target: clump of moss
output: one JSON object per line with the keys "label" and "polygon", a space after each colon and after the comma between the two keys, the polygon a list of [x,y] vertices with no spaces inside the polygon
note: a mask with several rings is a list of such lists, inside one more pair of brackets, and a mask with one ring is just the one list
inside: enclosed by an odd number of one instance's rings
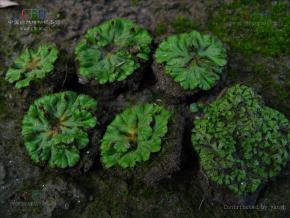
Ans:
{"label": "clump of moss", "polygon": [[96,101],[90,97],[85,95],[78,95],[75,92],[68,91],[64,92],[48,95],[38,99],[31,105],[28,111],[25,115],[22,122],[22,133],[25,146],[32,160],[37,163],[47,161],[50,167],[57,167],[64,168],[74,166],[80,160],[80,150],[86,147],[89,143],[88,130],[96,125],[96,118],[93,113],[96,109]]}
{"label": "clump of moss", "polygon": [[2,120],[2,118],[6,116],[7,109],[8,109],[6,101],[5,90],[7,89],[4,78],[0,77],[0,106],[1,104],[0,111],[0,120]]}
{"label": "clump of moss", "polygon": [[290,106],[288,103],[290,99],[290,67],[288,64],[288,57],[275,58],[258,56],[245,57],[241,58],[240,54],[238,60],[232,60],[233,62],[239,64],[233,64],[226,73],[226,77],[228,82],[234,85],[237,81],[255,88],[259,93],[263,93],[263,96],[267,104],[285,114],[289,119],[290,115]]}
{"label": "clump of moss", "polygon": [[199,155],[203,172],[207,175],[210,180],[220,185],[224,185],[238,195],[253,193],[266,181],[270,178],[278,175],[282,168],[286,164],[289,157],[288,151],[290,140],[290,126],[289,122],[285,116],[279,112],[264,105],[261,98],[249,87],[241,85],[235,85],[227,90],[223,97],[221,97],[204,109],[204,116],[194,121],[195,126],[192,131],[192,143]]}
{"label": "clump of moss", "polygon": [[157,23],[154,28],[153,32],[153,36],[157,37],[163,35],[167,32],[168,28],[168,26],[163,22],[159,22],[161,23]]}
{"label": "clump of moss", "polygon": [[216,38],[212,36],[200,33],[196,31],[192,31],[192,32],[175,35],[169,37],[161,42],[156,51],[155,56],[156,62],[164,67],[164,72],[170,76],[185,90],[193,90],[197,89],[208,90],[214,86],[216,82],[220,79],[220,75],[227,61],[226,56],[226,51],[221,42]]}
{"label": "clump of moss", "polygon": [[16,59],[13,65],[7,71],[5,79],[11,83],[15,83],[15,88],[23,88],[29,86],[32,81],[40,80],[46,77],[51,74],[54,68],[54,64],[58,56],[58,50],[53,44],[49,44],[39,46],[37,49],[25,49]]}
{"label": "clump of moss", "polygon": [[153,35],[156,37],[163,35],[170,29],[172,29],[173,32],[177,34],[179,34],[192,31],[196,29],[198,25],[191,19],[187,17],[183,16],[176,16],[173,20],[166,22],[165,21],[157,23],[154,28],[153,31]]}
{"label": "clump of moss", "polygon": [[173,29],[175,33],[180,34],[180,33],[189,32],[197,28],[197,26],[195,22],[191,19],[183,16],[177,16],[170,24]]}
{"label": "clump of moss", "polygon": [[130,0],[130,1],[133,6],[137,6],[139,3],[143,1],[144,0]]}
{"label": "clump of moss", "polygon": [[130,20],[122,18],[118,18],[116,19],[108,20],[96,27],[89,29],[84,38],[80,41],[75,50],[76,58],[79,62],[80,67],[79,72],[82,77],[87,80],[94,80],[99,84],[112,83],[116,81],[122,81],[135,72],[141,65],[145,61],[149,59],[150,47],[152,39],[148,32]]}
{"label": "clump of moss", "polygon": [[167,132],[167,126],[170,116],[170,112],[158,105],[154,104],[144,104],[135,106],[124,111],[116,117],[108,127],[104,136],[100,147],[101,151],[101,159],[105,167],[109,168],[115,165],[121,166],[122,168],[133,167],[139,162],[148,161],[151,153],[157,152],[161,150],[161,144],[162,138]]}
{"label": "clump of moss", "polygon": [[246,55],[250,55],[258,53],[267,56],[290,55],[290,40],[289,36],[290,32],[290,11],[289,4],[284,1],[279,1],[275,3],[267,2],[258,3],[257,1],[252,1],[251,3],[243,1],[236,1],[233,3],[222,5],[218,12],[219,13],[214,13],[213,17],[209,20],[208,29],[220,38],[224,42],[229,44],[233,49]]}

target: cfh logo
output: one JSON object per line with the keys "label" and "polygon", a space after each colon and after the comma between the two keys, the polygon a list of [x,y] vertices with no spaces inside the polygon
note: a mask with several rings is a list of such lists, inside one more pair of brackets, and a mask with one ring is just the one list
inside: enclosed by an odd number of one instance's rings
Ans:
{"label": "cfh logo", "polygon": [[47,14],[46,10],[44,9],[23,9],[21,10],[21,14],[20,16],[22,20],[33,19],[44,20],[46,18]]}

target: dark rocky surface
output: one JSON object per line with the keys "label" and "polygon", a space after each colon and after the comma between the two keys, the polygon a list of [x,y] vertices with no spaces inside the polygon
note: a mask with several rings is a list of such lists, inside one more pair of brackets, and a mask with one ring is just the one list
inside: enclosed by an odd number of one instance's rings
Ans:
{"label": "dark rocky surface", "polygon": [[[4,81],[3,77],[8,67],[22,48],[36,45],[42,42],[54,42],[66,54],[63,60],[63,66],[67,66],[66,73],[76,75],[73,52],[76,42],[80,39],[87,29],[107,19],[115,17],[127,17],[147,28],[155,38],[155,45],[168,35],[196,28],[201,31],[207,31],[207,23],[211,19],[212,11],[218,12],[218,8],[222,5],[233,1],[215,0],[211,1],[171,0],[149,1],[139,0],[104,0],[94,1],[90,0],[42,1],[33,0],[29,1],[19,0],[20,6],[6,9],[0,9],[0,147],[0,217],[24,217],[31,218],[54,217],[200,217],[290,217],[290,166],[278,177],[266,186],[257,201],[257,208],[239,209],[215,203],[205,198],[197,177],[199,169],[198,160],[190,142],[190,133],[193,117],[188,110],[190,103],[197,101],[205,102],[217,95],[224,87],[217,87],[209,92],[194,95],[179,102],[174,101],[156,90],[154,74],[150,68],[146,71],[140,88],[134,92],[124,88],[112,99],[98,97],[99,105],[99,134],[101,135],[116,113],[131,105],[146,102],[159,102],[163,104],[176,105],[182,109],[186,123],[183,143],[182,162],[179,171],[153,185],[148,186],[133,180],[125,180],[121,177],[115,177],[102,168],[97,155],[87,156],[86,166],[79,172],[69,172],[57,171],[35,165],[30,160],[22,143],[20,132],[22,119],[24,111],[19,105],[23,100],[21,95],[14,92],[12,86]],[[290,118],[289,73],[289,56],[270,57],[258,54],[247,57],[229,48],[229,61],[225,74],[225,87],[238,82],[247,84],[257,89],[268,105],[284,113]],[[52,29],[48,27],[39,31],[21,31],[20,26],[9,24],[8,20],[13,16],[19,16],[22,8],[44,8],[48,13],[50,19],[57,19],[61,20],[61,26]],[[58,89],[59,91],[67,89],[85,93],[89,91],[78,83],[75,75],[66,85]],[[97,153],[98,135],[87,150]],[[60,72],[60,68],[55,71]]]}

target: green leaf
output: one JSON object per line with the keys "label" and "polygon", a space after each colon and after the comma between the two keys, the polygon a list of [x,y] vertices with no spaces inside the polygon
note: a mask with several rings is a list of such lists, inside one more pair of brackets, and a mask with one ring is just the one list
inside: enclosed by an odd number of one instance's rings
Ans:
{"label": "green leaf", "polygon": [[155,104],[146,104],[142,105],[138,105],[128,109],[117,115],[110,125],[108,126],[100,146],[101,154],[101,159],[105,167],[107,168],[118,165],[124,168],[133,167],[139,162],[148,161],[151,153],[160,151],[161,147],[162,139],[167,132],[167,125],[171,114],[167,110],[160,106]]}
{"label": "green leaf", "polygon": [[40,80],[46,77],[51,74],[54,68],[54,64],[58,56],[58,49],[54,45],[50,44],[42,45],[35,49],[27,49],[22,52],[16,59],[13,65],[7,71],[5,79],[11,83],[16,83],[15,87],[20,89],[21,88],[28,87],[32,81]]}
{"label": "green leaf", "polygon": [[140,62],[149,59],[150,47],[149,47],[152,41],[151,37],[147,31],[131,21],[123,18],[118,18],[116,19],[108,20],[96,27],[89,29],[87,33],[84,37],[78,44],[75,50],[76,58],[80,64],[79,74],[90,80],[94,80],[101,84],[112,83],[116,81],[121,81],[125,79],[140,67]]}
{"label": "green leaf", "polygon": [[78,95],[75,92],[67,91],[45,96],[36,100],[30,107],[28,111],[25,115],[22,122],[22,134],[25,146],[31,158],[34,162],[47,161],[50,167],[58,167],[62,168],[74,166],[79,160],[80,158],[79,152],[88,145],[89,141],[87,130],[94,127],[96,123],[96,119],[93,113],[96,109],[97,102],[91,97],[84,95]]}
{"label": "green leaf", "polygon": [[202,35],[196,31],[191,31],[193,32],[171,36],[161,42],[155,53],[156,62],[163,65],[165,73],[173,77],[173,79],[181,85],[181,87],[187,90],[193,90],[197,88],[204,90],[208,90],[213,87],[216,82],[220,77],[223,68],[226,63],[226,52],[221,42],[209,35]]}

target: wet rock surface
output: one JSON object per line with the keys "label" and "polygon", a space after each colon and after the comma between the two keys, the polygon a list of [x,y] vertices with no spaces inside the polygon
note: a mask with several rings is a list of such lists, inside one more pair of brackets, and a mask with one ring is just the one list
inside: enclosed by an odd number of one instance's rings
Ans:
{"label": "wet rock surface", "polygon": [[[3,77],[8,67],[22,48],[37,45],[44,42],[54,42],[66,54],[62,61],[64,66],[69,66],[64,70],[56,70],[56,72],[64,71],[70,75],[75,75],[64,86],[58,87],[56,91],[67,90],[73,90],[82,93],[90,93],[87,89],[77,82],[76,69],[74,65],[74,48],[77,42],[89,28],[107,19],[115,17],[127,17],[147,28],[155,38],[155,45],[170,34],[175,33],[195,27],[201,31],[205,29],[212,10],[217,10],[219,6],[229,1],[218,1],[163,0],[159,1],[127,0],[122,1],[112,0],[108,1],[104,0],[96,1],[85,0],[49,1],[29,1],[19,0],[20,7],[1,10],[0,17],[0,91],[0,217],[28,217],[182,217],[221,217],[225,216],[250,217],[290,217],[289,199],[290,177],[288,167],[284,173],[265,187],[257,201],[258,209],[252,210],[231,209],[203,198],[204,194],[197,178],[199,169],[198,160],[190,142],[190,133],[193,117],[189,110],[189,105],[196,101],[206,102],[218,95],[224,87],[217,87],[206,93],[198,94],[180,101],[174,101],[169,97],[160,93],[156,87],[156,79],[151,69],[146,70],[140,87],[135,91],[124,88],[115,93],[113,98],[109,99],[103,96],[97,96],[99,107],[99,132],[84,155],[85,160],[81,170],[66,172],[51,170],[46,167],[34,165],[28,156],[21,140],[21,122],[24,111],[20,106],[23,101],[23,96],[14,92],[12,86],[4,81]],[[124,109],[136,103],[154,102],[181,107],[185,122],[185,131],[182,145],[181,158],[181,164],[178,171],[172,174],[170,178],[165,178],[153,185],[149,186],[134,180],[126,180],[121,177],[113,176],[101,167],[97,152],[98,140],[115,115]],[[257,89],[264,98],[267,104],[286,114],[290,119],[289,108],[289,57],[265,57],[257,55],[250,58],[229,50],[229,63],[225,73],[225,87],[238,82],[248,84]],[[8,24],[8,20],[13,16],[19,16],[21,8],[44,8],[48,13],[50,19],[59,19],[62,25],[55,28],[45,28],[38,32],[20,30],[20,26]],[[267,205],[267,209],[261,209],[263,205]]]}

